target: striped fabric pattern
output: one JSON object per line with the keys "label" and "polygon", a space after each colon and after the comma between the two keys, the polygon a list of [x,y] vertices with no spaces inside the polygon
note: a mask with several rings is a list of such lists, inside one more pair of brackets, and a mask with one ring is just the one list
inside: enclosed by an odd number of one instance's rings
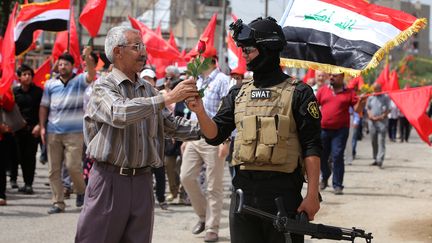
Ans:
{"label": "striped fabric pattern", "polygon": [[147,166],[158,167],[163,166],[164,142],[165,136],[181,140],[196,140],[200,138],[199,128],[196,123],[180,117],[175,117],[165,107],[163,95],[159,94],[150,84],[141,79],[134,83],[130,80],[119,70],[114,68],[112,72],[106,76],[99,78],[96,82],[84,118],[84,138],[88,148],[86,152],[88,157],[101,162],[107,162],[118,166],[130,168],[139,168]]}
{"label": "striped fabric pattern", "polygon": [[288,44],[281,56],[281,65],[317,69],[329,72],[343,72],[355,75],[377,66],[385,53],[390,49],[404,41],[425,26],[426,19],[419,19],[404,12],[367,3],[366,1],[354,0],[294,0],[291,10],[281,24]]}
{"label": "striped fabric pattern", "polygon": [[86,81],[86,77],[87,73],[82,73],[69,80],[66,85],[57,77],[48,81],[45,85],[43,96],[40,105],[49,108],[49,111],[47,127],[47,132],[56,134],[77,133],[82,133],[83,129],[83,118],[84,114],[83,107],[83,98],[84,92],[88,84]]}

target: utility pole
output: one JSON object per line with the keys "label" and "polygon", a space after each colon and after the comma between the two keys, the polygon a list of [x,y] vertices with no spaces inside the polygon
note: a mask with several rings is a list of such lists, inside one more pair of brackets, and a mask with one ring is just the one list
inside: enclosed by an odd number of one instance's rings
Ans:
{"label": "utility pole", "polygon": [[186,5],[187,1],[183,1],[183,8],[181,13],[182,25],[182,35],[183,41],[182,46],[182,50],[185,50],[187,45],[187,37],[185,31],[186,33],[186,21],[185,23],[186,17],[185,19],[186,13]]}
{"label": "utility pole", "polygon": [[[82,36],[83,32],[82,29],[82,25],[80,24],[78,24],[78,32],[79,46],[83,46],[82,43]],[[83,0],[78,0],[78,7],[79,13],[81,13],[83,9]]]}
{"label": "utility pole", "polygon": [[152,11],[152,27],[150,28],[154,29],[156,28],[155,23],[155,10],[156,10],[155,6],[156,0],[153,0]]}
{"label": "utility pole", "polygon": [[265,0],[265,17],[268,17],[268,0]]}
{"label": "utility pole", "polygon": [[223,0],[222,3],[223,13],[222,13],[221,32],[222,32],[219,43],[219,62],[220,68],[224,71],[228,69],[226,63],[225,53],[226,53],[226,29],[225,30],[226,24],[227,4],[227,0]]}

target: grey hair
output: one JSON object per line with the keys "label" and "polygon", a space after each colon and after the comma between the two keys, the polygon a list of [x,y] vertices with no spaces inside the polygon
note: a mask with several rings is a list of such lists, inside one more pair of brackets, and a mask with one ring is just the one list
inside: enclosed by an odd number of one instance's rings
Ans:
{"label": "grey hair", "polygon": [[106,56],[111,63],[114,63],[113,49],[117,46],[123,45],[127,45],[127,40],[125,34],[127,32],[134,32],[139,33],[139,31],[130,27],[126,26],[118,26],[111,28],[108,32],[105,41],[105,48],[104,46]]}
{"label": "grey hair", "polygon": [[177,77],[179,77],[180,73],[179,69],[175,66],[173,65],[169,65],[171,66],[167,66],[165,70],[166,73],[172,73]]}

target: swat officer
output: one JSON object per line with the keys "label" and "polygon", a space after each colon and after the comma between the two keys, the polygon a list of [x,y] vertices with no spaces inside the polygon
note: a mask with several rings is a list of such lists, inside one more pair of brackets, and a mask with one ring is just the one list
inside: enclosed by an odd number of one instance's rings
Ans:
{"label": "swat officer", "polygon": [[[242,49],[248,70],[253,71],[253,80],[245,83],[241,88],[233,87],[224,99],[218,112],[212,120],[208,117],[199,98],[187,101],[190,109],[196,113],[201,127],[201,131],[209,144],[217,145],[225,141],[236,127],[238,132],[234,142],[233,164],[235,168],[235,174],[232,183],[235,190],[241,188],[244,193],[244,203],[251,206],[273,214],[278,212],[274,201],[275,197],[283,197],[285,209],[290,216],[302,211],[307,213],[309,220],[313,220],[315,215],[319,209],[318,188],[321,146],[320,133],[320,114],[313,91],[309,86],[290,77],[281,71],[279,55],[286,43],[282,29],[272,17],[264,18],[258,18],[246,26],[240,19],[230,25],[234,40]],[[230,213],[230,223],[231,243],[285,242],[284,235],[273,227],[272,222],[263,220],[252,215],[234,213],[236,199],[232,195]],[[304,242],[304,236],[291,234],[291,242]],[[306,196],[302,198],[301,191],[305,177],[308,183]]]}

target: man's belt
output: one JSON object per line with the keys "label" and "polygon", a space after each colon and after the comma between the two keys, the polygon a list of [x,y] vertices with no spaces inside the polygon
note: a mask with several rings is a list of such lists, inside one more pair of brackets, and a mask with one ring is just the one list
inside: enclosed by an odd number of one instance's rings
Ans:
{"label": "man's belt", "polygon": [[137,176],[145,174],[150,172],[151,171],[151,167],[149,166],[138,168],[131,168],[121,167],[114,165],[111,164],[107,162],[96,162],[97,166],[98,167],[102,169],[110,172],[117,173],[120,175],[125,176],[129,176],[129,177],[133,176]]}

